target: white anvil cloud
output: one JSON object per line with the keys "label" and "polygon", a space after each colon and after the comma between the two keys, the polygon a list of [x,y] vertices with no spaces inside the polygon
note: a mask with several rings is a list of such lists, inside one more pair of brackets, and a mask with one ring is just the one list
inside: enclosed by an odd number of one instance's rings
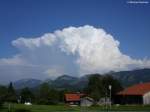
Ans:
{"label": "white anvil cloud", "polygon": [[150,60],[134,59],[127,55],[122,53],[119,48],[120,43],[110,34],[106,33],[104,29],[98,28],[92,27],[94,26],[84,25],[86,26],[76,27],[68,27],[61,30],[57,30],[52,33],[47,33],[40,37],[28,38],[19,38],[13,41],[12,44],[14,46],[20,50],[20,53],[15,57],[8,59],[2,59],[0,60],[0,64],[3,63],[8,64],[12,63],[17,64],[21,62],[28,65],[39,66],[44,66],[43,73],[54,73],[52,74],[47,74],[55,77],[62,72],[62,74],[68,74],[72,75],[70,73],[78,75],[83,75],[89,73],[102,73],[102,74],[107,72],[112,71],[131,70],[137,68],[150,68]]}

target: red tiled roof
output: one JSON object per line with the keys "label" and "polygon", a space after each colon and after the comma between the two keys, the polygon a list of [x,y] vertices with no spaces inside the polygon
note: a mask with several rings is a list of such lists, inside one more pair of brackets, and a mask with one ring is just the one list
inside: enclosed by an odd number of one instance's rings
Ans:
{"label": "red tiled roof", "polygon": [[150,92],[150,82],[148,83],[143,83],[139,84],[129,87],[122,91],[117,94],[118,95],[143,95],[148,92]]}
{"label": "red tiled roof", "polygon": [[70,94],[65,94],[65,100],[68,101],[80,101],[80,98],[85,94],[79,93],[74,93]]}

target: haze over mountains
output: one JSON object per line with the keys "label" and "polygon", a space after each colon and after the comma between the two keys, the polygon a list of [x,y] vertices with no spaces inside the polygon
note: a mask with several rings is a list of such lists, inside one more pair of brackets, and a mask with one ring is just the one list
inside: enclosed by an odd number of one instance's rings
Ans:
{"label": "haze over mountains", "polygon": [[[50,79],[43,80],[31,79],[23,79],[16,81],[13,83],[16,89],[20,89],[26,87],[33,88],[38,87],[41,83],[45,82],[49,83],[50,86],[58,89],[72,89],[70,88],[77,89],[83,89],[88,83],[88,79],[91,74],[87,75],[86,75],[82,77],[75,77],[67,75],[63,75],[58,77],[54,80]],[[121,82],[123,86],[128,86],[139,83],[150,82],[150,69],[140,69],[136,70],[129,71],[113,72],[107,74],[114,76],[113,77],[117,79]]]}

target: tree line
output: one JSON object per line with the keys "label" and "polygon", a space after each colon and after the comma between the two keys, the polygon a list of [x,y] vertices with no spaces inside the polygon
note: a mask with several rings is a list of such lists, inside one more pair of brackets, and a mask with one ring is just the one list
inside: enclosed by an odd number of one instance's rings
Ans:
{"label": "tree line", "polygon": [[60,90],[50,86],[48,83],[42,83],[39,87],[35,88],[26,88],[28,87],[23,88],[20,90],[15,90],[15,89],[12,82],[7,86],[9,87],[4,86],[0,86],[0,104],[4,103],[5,102],[9,102],[22,103],[29,102],[37,104],[55,104],[64,103],[64,95],[65,93],[80,92],[87,94],[90,97],[97,101],[101,98],[106,96],[109,92],[109,90],[108,86],[111,85],[112,87],[112,99],[114,98],[116,93],[122,89],[122,86],[120,82],[116,79],[109,75],[105,75],[103,76],[99,74],[92,74],[91,76],[90,74],[89,80],[87,85],[84,89],[76,91],[77,90],[72,90],[66,89]]}

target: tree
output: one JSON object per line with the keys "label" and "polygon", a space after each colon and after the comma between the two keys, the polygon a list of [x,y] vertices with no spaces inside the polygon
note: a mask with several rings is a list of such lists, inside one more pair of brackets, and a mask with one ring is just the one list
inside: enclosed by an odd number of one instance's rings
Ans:
{"label": "tree", "polygon": [[122,85],[121,85],[120,81],[119,81],[111,76],[112,75],[104,75],[102,81],[103,87],[105,92],[109,93],[110,92],[109,87],[110,84],[112,86],[111,93],[112,97],[111,95],[112,99],[115,97],[116,93],[123,89]]}
{"label": "tree", "polygon": [[49,103],[50,104],[57,104],[59,101],[59,96],[60,94],[58,93],[60,92],[55,89],[51,88],[50,88],[48,97]]}
{"label": "tree", "polygon": [[4,86],[0,86],[0,108],[5,101],[6,96],[7,92],[7,88]]}
{"label": "tree", "polygon": [[39,104],[56,104],[63,98],[59,98],[63,95],[59,93],[61,92],[57,90],[51,87],[50,87],[48,83],[45,83],[41,84],[41,85],[38,92],[39,94],[37,96],[38,101],[36,102]]}
{"label": "tree", "polygon": [[9,86],[8,86],[6,98],[8,102],[16,102],[17,101],[15,89],[14,88],[12,82],[10,82]]}
{"label": "tree", "polygon": [[104,97],[110,93],[109,86],[110,84],[112,87],[112,92],[111,90],[112,96],[113,99],[115,95],[115,94],[122,89],[122,85],[121,84],[118,80],[113,78],[112,76],[108,75],[100,76],[102,75],[96,74],[92,74],[89,78],[89,82],[87,88],[86,86],[86,91],[88,95],[94,99],[95,101],[99,101],[100,98]]}
{"label": "tree", "polygon": [[20,97],[21,103],[27,102],[31,102],[34,98],[34,96],[32,92],[31,92],[29,88],[25,87],[27,88],[23,88],[20,93]]}
{"label": "tree", "polygon": [[102,80],[102,76],[98,74],[94,74],[89,77],[89,82],[87,87],[86,90],[90,97],[91,97],[96,101],[98,101],[103,95],[103,91]]}
{"label": "tree", "polygon": [[49,104],[49,100],[50,88],[48,83],[45,83],[41,84],[41,85],[39,89],[38,100],[37,102],[40,104]]}

